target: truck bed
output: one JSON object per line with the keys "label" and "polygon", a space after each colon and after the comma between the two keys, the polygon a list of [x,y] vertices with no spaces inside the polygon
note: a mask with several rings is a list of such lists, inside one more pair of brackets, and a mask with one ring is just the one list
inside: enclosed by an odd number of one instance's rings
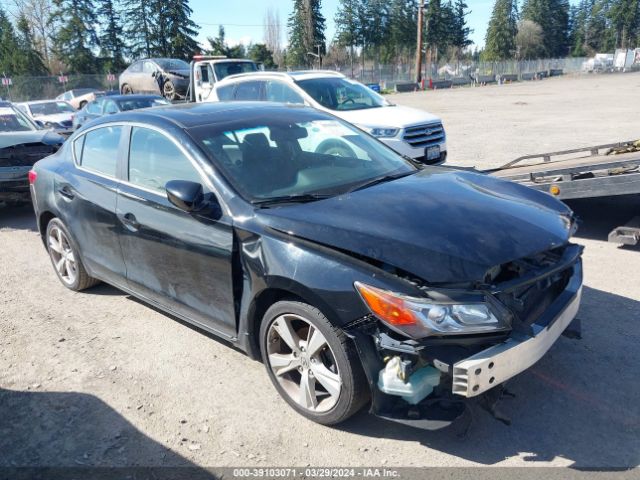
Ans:
{"label": "truck bed", "polygon": [[640,151],[608,155],[605,153],[613,149],[623,149],[634,142],[623,142],[615,144],[601,145],[593,147],[521,157],[499,168],[485,171],[495,176],[520,183],[536,189],[550,193],[561,199],[571,199],[634,194],[640,194]]}

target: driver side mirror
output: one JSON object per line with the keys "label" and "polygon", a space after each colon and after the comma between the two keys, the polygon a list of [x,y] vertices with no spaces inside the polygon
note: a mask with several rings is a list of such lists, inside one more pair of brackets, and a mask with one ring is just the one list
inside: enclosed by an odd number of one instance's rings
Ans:
{"label": "driver side mirror", "polygon": [[153,77],[151,78],[155,78],[157,74],[156,71],[153,71],[151,75]]}
{"label": "driver side mirror", "polygon": [[[167,191],[167,199],[174,205],[180,209],[188,213],[202,212],[203,213],[214,214],[220,209],[220,205],[214,195],[206,195],[211,198],[205,199],[204,193],[201,184],[194,182],[190,182],[186,180],[172,180],[167,183],[165,187]],[[201,211],[206,209],[206,213]]]}

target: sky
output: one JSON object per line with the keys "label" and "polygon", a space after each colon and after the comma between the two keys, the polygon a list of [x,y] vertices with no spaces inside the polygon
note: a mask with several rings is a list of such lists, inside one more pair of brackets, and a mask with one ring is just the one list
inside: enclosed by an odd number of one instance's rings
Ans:
{"label": "sky", "polygon": [[[286,43],[286,21],[292,10],[293,0],[191,0],[190,4],[194,12],[193,19],[202,27],[198,38],[203,44],[207,44],[206,40],[208,36],[216,36],[220,24],[224,25],[227,39],[230,44],[241,43],[245,44],[262,42],[264,30],[263,26],[265,10],[270,7],[279,11],[282,27],[282,41]],[[480,47],[484,45],[484,39],[492,8],[495,0],[466,0],[471,12],[468,18],[469,25],[474,31],[470,38]],[[326,36],[328,40],[332,39],[335,32],[334,18],[338,7],[338,0],[322,0],[322,10],[327,22]],[[572,0],[573,4],[578,0]]]}

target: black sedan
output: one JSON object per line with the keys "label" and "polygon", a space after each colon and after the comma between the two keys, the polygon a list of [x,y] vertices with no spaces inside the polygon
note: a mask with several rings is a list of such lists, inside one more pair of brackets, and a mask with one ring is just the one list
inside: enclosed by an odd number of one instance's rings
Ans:
{"label": "black sedan", "polygon": [[[76,132],[57,154],[37,163],[30,177],[39,230],[58,278],[68,289],[82,290],[104,281],[232,343],[263,362],[277,391],[299,413],[325,425],[344,421],[368,402],[376,415],[418,426],[442,426],[460,414],[468,398],[501,391],[495,387],[537,362],[572,321],[579,305],[582,284],[581,248],[568,241],[576,227],[572,212],[562,203],[541,192],[473,172],[439,167],[422,167],[402,157],[372,137],[333,116],[309,108],[260,103],[217,103],[164,107],[108,116]],[[347,142],[352,153],[349,157],[321,154],[323,141]]]}
{"label": "black sedan", "polygon": [[171,103],[159,95],[112,95],[100,97],[89,103],[81,110],[76,113],[73,118],[73,129],[79,128],[88,122],[104,115],[108,115],[133,110],[165,105],[169,105]]}

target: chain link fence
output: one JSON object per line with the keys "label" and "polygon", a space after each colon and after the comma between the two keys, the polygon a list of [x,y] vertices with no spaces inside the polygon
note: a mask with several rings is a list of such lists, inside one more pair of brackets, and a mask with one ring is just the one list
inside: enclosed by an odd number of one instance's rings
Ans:
{"label": "chain link fence", "polygon": [[[531,80],[543,77],[564,74],[573,74],[581,72],[586,58],[567,58],[563,59],[546,59],[526,61],[480,62],[470,61],[427,63],[423,66],[424,87],[441,88],[478,84]],[[55,76],[23,76],[11,78],[11,85],[3,85],[0,96],[14,102],[54,98],[65,91],[76,88],[94,88],[106,91],[118,90],[117,75],[111,76],[106,74],[94,75],[69,75]],[[392,90],[398,86],[406,85],[411,89],[415,88],[415,64],[379,64],[372,62],[366,62],[364,67],[360,64],[353,64],[353,70],[350,63],[323,65],[324,69],[336,70],[350,77],[367,84],[376,83],[384,90]],[[309,67],[288,68],[288,70],[303,70]]]}
{"label": "chain link fence", "polygon": [[67,74],[69,75],[51,76],[30,76],[6,77],[11,78],[11,85],[2,85],[0,92],[0,97],[15,102],[27,101],[45,99],[53,99],[65,91],[78,88],[93,88],[105,91],[114,90],[118,90],[117,75],[115,78],[106,74],[76,75]]}
{"label": "chain link fence", "polygon": [[[501,81],[523,81],[564,74],[574,74],[581,73],[587,58],[571,58],[491,62],[469,61],[442,61],[422,64],[422,77],[425,81],[425,87],[430,83],[450,86],[459,86],[476,83],[489,83]],[[338,71],[363,83],[376,83],[383,89],[393,89],[397,84],[414,83],[416,78],[414,63],[390,65],[373,63],[367,63],[364,67],[360,64],[338,64],[324,65],[323,68]]]}

